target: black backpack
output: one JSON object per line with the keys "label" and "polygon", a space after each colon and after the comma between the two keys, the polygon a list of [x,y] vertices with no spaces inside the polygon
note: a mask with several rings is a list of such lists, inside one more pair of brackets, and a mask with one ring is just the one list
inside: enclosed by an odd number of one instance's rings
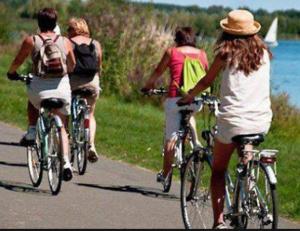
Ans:
{"label": "black backpack", "polygon": [[74,53],[76,60],[76,65],[74,69],[73,74],[77,74],[81,76],[92,76],[96,74],[99,70],[98,57],[97,58],[96,48],[92,40],[90,44],[89,45],[85,44],[80,44],[80,45],[71,40],[71,41],[74,45]]}

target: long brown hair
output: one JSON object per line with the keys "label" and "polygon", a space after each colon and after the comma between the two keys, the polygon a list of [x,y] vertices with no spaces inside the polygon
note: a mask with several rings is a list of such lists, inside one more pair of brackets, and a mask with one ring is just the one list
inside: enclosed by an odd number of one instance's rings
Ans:
{"label": "long brown hair", "polygon": [[238,71],[243,71],[247,76],[253,71],[258,70],[262,63],[261,62],[264,54],[264,50],[268,51],[270,59],[272,58],[272,54],[268,48],[257,34],[253,35],[245,36],[241,36],[233,35],[223,32],[220,37],[217,41],[215,47],[215,54],[221,58],[225,62],[225,66],[230,67],[228,68],[234,67]]}

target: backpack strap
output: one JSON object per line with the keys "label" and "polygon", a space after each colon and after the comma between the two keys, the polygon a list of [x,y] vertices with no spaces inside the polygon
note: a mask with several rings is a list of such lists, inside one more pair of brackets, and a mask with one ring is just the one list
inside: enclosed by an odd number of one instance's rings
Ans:
{"label": "backpack strap", "polygon": [[[50,40],[52,40],[50,37],[45,39],[42,35],[41,37],[41,34],[38,34],[38,35],[41,39],[44,45],[45,41]],[[60,35],[56,35],[56,36],[53,41],[53,43],[57,43],[55,42],[59,39]]]}
{"label": "backpack strap", "polygon": [[56,37],[53,41],[53,43],[56,43],[60,36],[61,35],[56,35]]}
{"label": "backpack strap", "polygon": [[78,45],[74,40],[70,39],[69,39],[74,45]]}

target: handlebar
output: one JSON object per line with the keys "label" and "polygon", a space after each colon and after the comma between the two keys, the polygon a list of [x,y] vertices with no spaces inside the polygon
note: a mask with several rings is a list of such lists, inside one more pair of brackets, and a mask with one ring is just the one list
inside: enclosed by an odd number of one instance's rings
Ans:
{"label": "handlebar", "polygon": [[30,74],[22,74],[20,75],[16,73],[16,75],[14,79],[12,80],[24,82],[26,85],[29,85],[33,78],[33,75],[29,73]]}
{"label": "handlebar", "polygon": [[147,96],[154,95],[165,95],[168,91],[162,87],[161,88],[155,89],[150,89],[142,88],[141,91],[144,95],[149,95]]}
{"label": "handlebar", "polygon": [[177,105],[180,106],[186,106],[192,104],[198,104],[199,102],[206,105],[211,106],[218,106],[220,105],[220,101],[219,100],[216,96],[212,95],[210,95],[207,93],[202,93],[201,96],[197,97],[195,97],[193,101],[190,103],[184,103],[178,102]]}

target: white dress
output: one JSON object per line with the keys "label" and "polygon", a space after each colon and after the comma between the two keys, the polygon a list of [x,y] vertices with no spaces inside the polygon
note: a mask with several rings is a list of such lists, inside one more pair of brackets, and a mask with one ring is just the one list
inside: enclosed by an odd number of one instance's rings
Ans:
{"label": "white dress", "polygon": [[221,142],[227,144],[232,143],[232,138],[237,135],[242,135],[262,133],[267,133],[271,125],[272,115],[270,97],[270,61],[268,52],[265,50],[261,65],[257,71],[253,71],[247,76],[241,71],[237,71],[232,68],[227,67],[224,71],[222,76],[220,97],[221,103],[219,110],[220,111],[217,117],[218,132],[216,137]]}

